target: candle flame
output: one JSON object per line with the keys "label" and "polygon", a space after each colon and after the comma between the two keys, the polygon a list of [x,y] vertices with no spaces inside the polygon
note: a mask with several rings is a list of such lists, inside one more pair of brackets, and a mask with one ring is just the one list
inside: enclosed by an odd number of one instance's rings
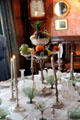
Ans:
{"label": "candle flame", "polygon": [[11,61],[13,61],[13,58],[11,58]]}
{"label": "candle flame", "polygon": [[51,60],[53,60],[53,57],[51,57]]}
{"label": "candle flame", "polygon": [[71,52],[71,55],[73,55],[73,52]]}
{"label": "candle flame", "polygon": [[16,57],[17,56],[13,55],[13,59],[16,59]]}

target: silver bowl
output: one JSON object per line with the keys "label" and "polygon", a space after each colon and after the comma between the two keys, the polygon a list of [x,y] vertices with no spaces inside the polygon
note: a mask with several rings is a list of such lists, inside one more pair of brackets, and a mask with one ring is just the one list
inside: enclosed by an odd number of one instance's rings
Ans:
{"label": "silver bowl", "polygon": [[49,43],[49,38],[42,38],[34,39],[30,37],[30,39],[33,45],[41,45],[39,44],[44,45],[45,45]]}

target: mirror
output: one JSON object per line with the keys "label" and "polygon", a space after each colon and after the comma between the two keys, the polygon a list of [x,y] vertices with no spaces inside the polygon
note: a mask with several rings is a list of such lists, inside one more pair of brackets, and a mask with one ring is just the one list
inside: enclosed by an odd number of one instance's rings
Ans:
{"label": "mirror", "polygon": [[54,7],[54,12],[58,17],[62,17],[67,15],[69,11],[69,7],[68,3],[67,3],[64,1],[60,1],[56,3]]}

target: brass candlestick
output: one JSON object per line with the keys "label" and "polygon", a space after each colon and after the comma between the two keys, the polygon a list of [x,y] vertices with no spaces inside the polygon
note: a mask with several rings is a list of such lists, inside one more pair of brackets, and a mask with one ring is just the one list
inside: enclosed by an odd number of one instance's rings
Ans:
{"label": "brass candlestick", "polygon": [[44,79],[43,70],[43,62],[41,58],[40,60],[40,65],[41,73],[41,77],[42,83],[44,83]]}
{"label": "brass candlestick", "polygon": [[74,75],[73,72],[74,74],[73,63],[73,52],[71,52],[71,59],[70,72],[70,80],[74,80]]}
{"label": "brass candlestick", "polygon": [[55,81],[56,93],[56,104],[52,106],[54,107],[52,108],[56,108],[59,109],[63,107],[63,103],[60,103],[59,100],[58,88],[58,84],[56,72],[54,60],[54,56],[52,56],[51,59],[51,63],[53,71]]}
{"label": "brass candlestick", "polygon": [[14,108],[18,109],[19,108],[19,104],[18,93],[18,80],[16,78],[15,82],[15,86],[16,94],[16,107]]}
{"label": "brass candlestick", "polygon": [[32,80],[34,80],[34,68],[33,64],[34,60],[33,53],[31,56],[31,68],[32,76]]}

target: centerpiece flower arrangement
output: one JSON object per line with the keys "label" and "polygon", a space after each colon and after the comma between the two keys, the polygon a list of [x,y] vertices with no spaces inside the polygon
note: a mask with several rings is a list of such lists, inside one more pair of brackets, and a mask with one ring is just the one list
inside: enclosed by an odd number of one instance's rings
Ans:
{"label": "centerpiece flower arrangement", "polygon": [[51,51],[49,50],[47,50],[49,49],[44,46],[49,43],[50,36],[49,33],[44,31],[44,32],[41,30],[43,26],[41,21],[39,21],[35,22],[33,25],[32,23],[32,27],[34,27],[36,31],[35,31],[33,35],[31,35],[30,39],[32,43],[32,44],[36,45],[34,55],[41,57],[45,57],[50,55]]}
{"label": "centerpiece flower arrangement", "polygon": [[32,23],[32,27],[35,29],[35,33],[34,31],[33,35],[30,36],[30,39],[33,45],[45,45],[49,43],[50,36],[48,32],[47,31],[43,31],[41,30],[43,26],[41,21],[36,21],[33,25]]}
{"label": "centerpiece flower arrangement", "polygon": [[42,40],[42,38],[50,38],[50,37],[49,33],[44,31],[43,33],[41,30],[43,26],[41,21],[36,21],[33,25],[32,23],[32,27],[36,30],[32,36],[30,37],[31,41],[33,37],[33,39],[38,39],[38,38]]}

